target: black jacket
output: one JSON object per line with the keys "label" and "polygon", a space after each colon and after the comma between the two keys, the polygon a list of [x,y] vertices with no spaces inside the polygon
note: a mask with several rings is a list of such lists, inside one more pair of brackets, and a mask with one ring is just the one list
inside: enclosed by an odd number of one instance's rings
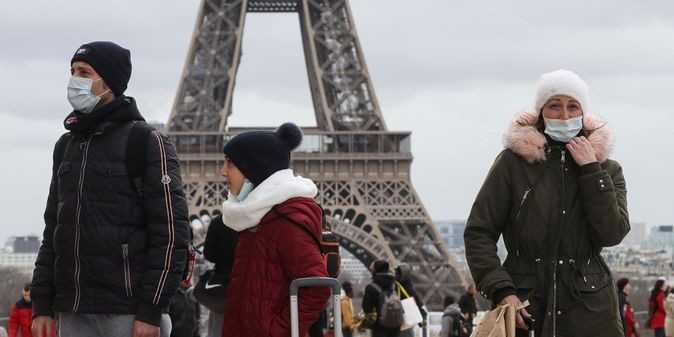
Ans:
{"label": "black jacket", "polygon": [[[65,144],[65,151],[61,163],[55,149],[51,184],[44,218],[46,224],[33,278],[32,289],[34,316],[51,315],[55,312],[67,312],[111,314],[136,314],[136,319],[159,326],[162,312],[167,312],[169,302],[178,287],[186,260],[189,233],[187,206],[180,177],[179,162],[173,145],[157,131],[149,133],[147,143],[137,145],[146,147],[141,195],[128,178],[126,158],[127,140],[134,121],[144,123],[133,99],[123,96],[91,113],[99,117],[90,129],[67,132],[57,141],[56,150]],[[80,116],[84,121],[88,116],[72,113],[65,122]]]}
{"label": "black jacket", "polygon": [[472,314],[473,318],[477,313],[478,311],[475,297],[469,294],[470,293],[464,293],[466,294],[462,295],[458,303],[462,313],[468,313]]}
{"label": "black jacket", "polygon": [[239,233],[223,224],[222,216],[218,216],[212,220],[209,226],[204,245],[204,255],[207,260],[215,264],[214,273],[209,282],[213,283],[222,284],[226,287],[229,282],[234,262],[235,252],[238,241]]}
{"label": "black jacket", "polygon": [[[382,327],[379,323],[381,299],[381,292],[374,285],[370,284],[366,286],[364,296],[362,302],[362,306],[363,312],[368,313],[376,312],[378,318],[372,329],[372,337],[397,337],[400,333],[400,329]],[[394,275],[386,273],[374,274],[372,281],[387,295],[390,295],[395,289],[395,279]]]}

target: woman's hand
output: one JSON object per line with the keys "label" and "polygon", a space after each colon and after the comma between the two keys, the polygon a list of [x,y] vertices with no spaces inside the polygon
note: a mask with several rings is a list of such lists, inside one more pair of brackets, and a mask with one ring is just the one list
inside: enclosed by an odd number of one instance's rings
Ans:
{"label": "woman's hand", "polygon": [[517,311],[516,322],[517,328],[528,330],[529,328],[527,324],[525,323],[525,319],[530,320],[532,316],[527,312],[522,303],[517,296],[513,295],[509,295],[502,300],[500,304],[503,305],[508,304],[512,305],[515,309],[522,308]]}
{"label": "woman's hand", "polygon": [[595,151],[588,139],[584,136],[580,136],[572,139],[566,146],[569,151],[577,164],[580,166],[582,166],[599,161],[598,160]]}

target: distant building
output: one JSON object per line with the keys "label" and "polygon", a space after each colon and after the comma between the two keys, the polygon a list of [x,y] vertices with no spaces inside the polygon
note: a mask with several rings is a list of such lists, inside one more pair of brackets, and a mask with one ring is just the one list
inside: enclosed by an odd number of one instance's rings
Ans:
{"label": "distant building", "polygon": [[646,240],[647,236],[647,228],[646,223],[642,222],[634,222],[636,223],[631,223],[631,227],[630,231],[623,241],[622,243],[623,245],[634,246],[640,245]]}
{"label": "distant building", "polygon": [[14,237],[12,245],[14,253],[37,253],[40,247],[41,242],[39,236],[22,236],[18,237]]}
{"label": "distant building", "polygon": [[443,240],[449,249],[459,249],[465,247],[463,236],[466,225],[466,220],[452,220],[450,221],[436,221],[435,224],[437,227]]}
{"label": "distant building", "polygon": [[644,249],[661,250],[674,251],[674,226],[670,225],[663,225],[657,226],[651,228],[650,232],[647,239],[641,243],[641,248]]}
{"label": "distant building", "polygon": [[28,275],[32,275],[32,274],[37,257],[37,253],[16,253],[0,252],[0,267],[10,267],[19,269],[22,273]]}
{"label": "distant building", "polygon": [[35,262],[40,245],[40,238],[37,236],[22,236],[18,237],[11,237],[7,242],[5,246],[7,248],[3,251],[0,251],[0,267],[9,267],[18,268],[23,273],[27,275],[31,275],[33,271]]}

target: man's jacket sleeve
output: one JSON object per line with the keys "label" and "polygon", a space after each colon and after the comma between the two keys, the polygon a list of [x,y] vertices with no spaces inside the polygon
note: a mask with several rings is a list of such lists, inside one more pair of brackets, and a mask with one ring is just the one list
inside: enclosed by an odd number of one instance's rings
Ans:
{"label": "man's jacket sleeve", "polygon": [[168,139],[157,131],[153,131],[149,134],[147,146],[147,154],[145,170],[143,181],[143,191],[145,218],[147,229],[147,244],[145,269],[140,286],[136,319],[159,327],[162,312],[166,312],[171,299],[179,286],[186,263],[188,242],[190,235],[187,204],[180,175],[179,161],[174,146],[169,143]]}
{"label": "man's jacket sleeve", "polygon": [[57,223],[58,195],[58,171],[64,147],[70,139],[68,133],[59,139],[55,145],[53,153],[52,174],[46,208],[44,214],[45,227],[43,233],[43,239],[38,254],[35,265],[31,287],[32,304],[33,308],[32,313],[33,317],[42,316],[53,316],[52,306],[55,293],[54,288],[54,269],[53,271],[54,259],[53,234]]}

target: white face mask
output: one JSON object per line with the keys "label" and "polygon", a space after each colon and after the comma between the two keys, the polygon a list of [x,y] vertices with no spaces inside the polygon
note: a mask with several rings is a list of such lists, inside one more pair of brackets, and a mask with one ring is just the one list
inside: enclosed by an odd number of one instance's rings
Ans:
{"label": "white face mask", "polygon": [[[72,76],[69,81],[67,88],[67,93],[68,99],[73,109],[82,113],[85,114],[91,113],[101,100],[101,96],[108,92],[110,90],[107,90],[100,95],[95,95],[90,91],[95,80],[76,76]],[[95,81],[101,80],[100,78]]]}
{"label": "white face mask", "polygon": [[230,192],[231,197],[232,197],[239,202],[243,202],[246,198],[254,188],[254,185],[247,179],[245,179],[243,184],[238,194],[235,194]]}
{"label": "white face mask", "polygon": [[544,118],[545,128],[545,133],[553,139],[560,142],[567,143],[579,134],[583,127],[583,118],[584,117],[580,116],[575,118],[571,118],[567,120],[563,120],[553,119]]}

